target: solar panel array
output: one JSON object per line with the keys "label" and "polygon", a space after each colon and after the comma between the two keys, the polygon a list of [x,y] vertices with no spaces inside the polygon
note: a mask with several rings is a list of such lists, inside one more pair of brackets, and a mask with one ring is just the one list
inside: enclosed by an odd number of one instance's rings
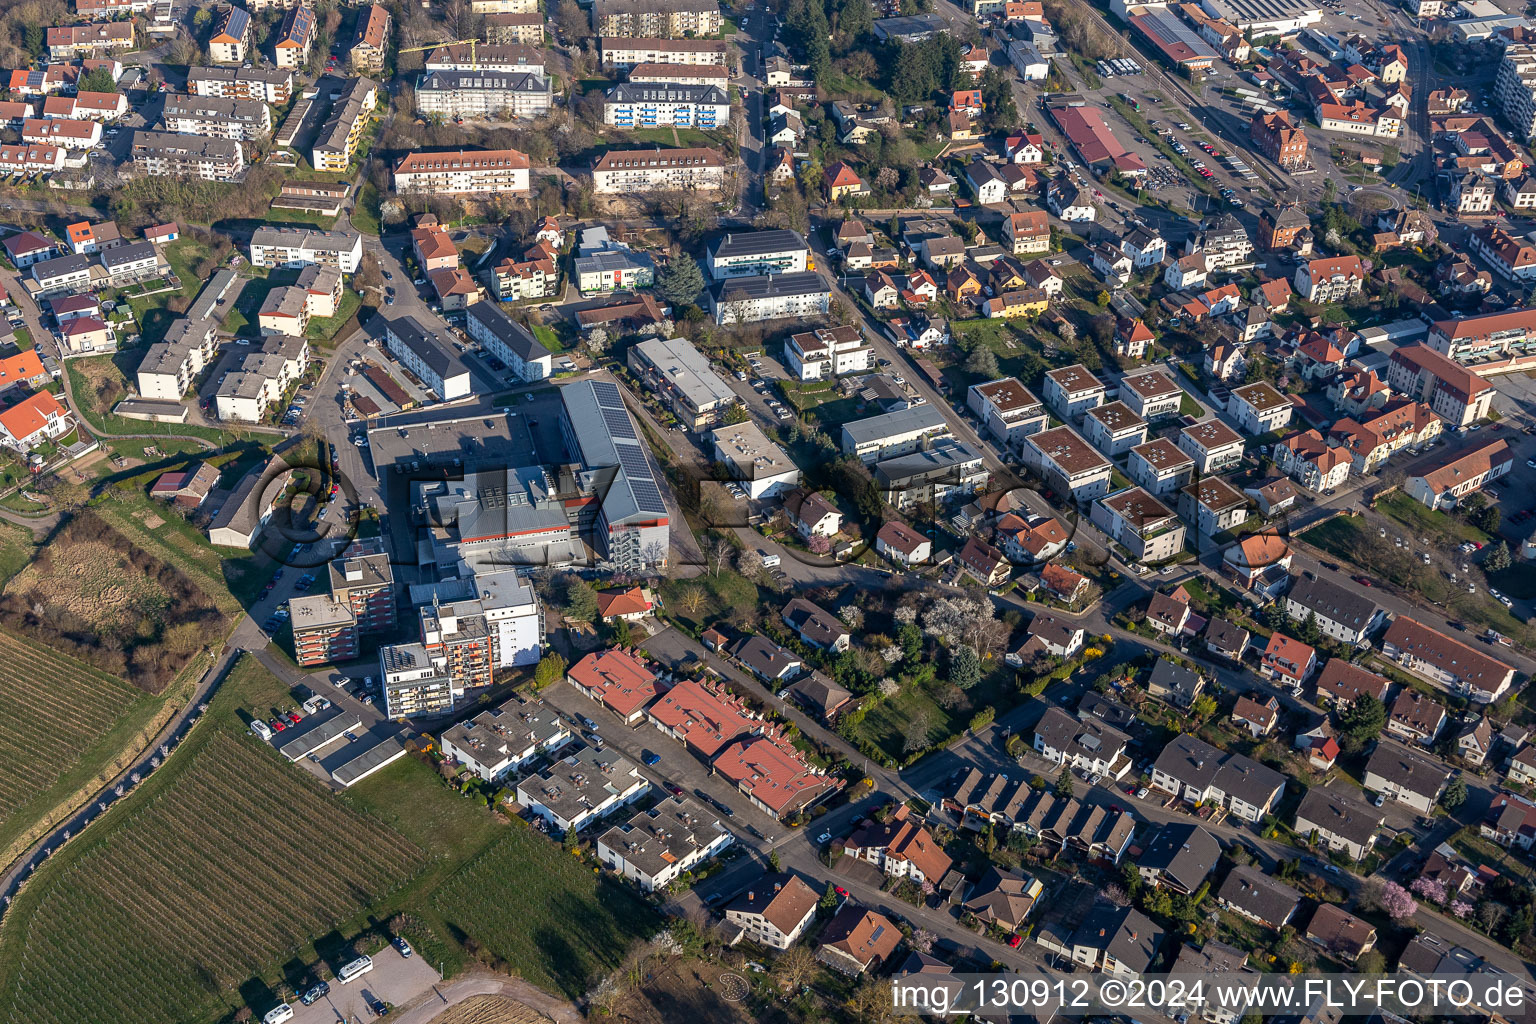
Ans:
{"label": "solar panel array", "polygon": [[619,390],[616,385],[608,381],[590,381],[590,386],[600,405],[607,407],[617,407],[622,408],[623,404]]}
{"label": "solar panel array", "polygon": [[600,406],[601,412],[605,423],[611,436],[615,438],[630,439],[635,439],[635,435],[628,416],[623,408],[612,408],[605,406]]}
{"label": "solar panel array", "polygon": [[651,466],[642,448],[632,420],[624,405],[620,389],[610,381],[587,381],[586,386],[590,388],[623,474],[623,480],[634,499],[636,509],[643,513],[662,516],[667,514],[666,503],[652,472]]}

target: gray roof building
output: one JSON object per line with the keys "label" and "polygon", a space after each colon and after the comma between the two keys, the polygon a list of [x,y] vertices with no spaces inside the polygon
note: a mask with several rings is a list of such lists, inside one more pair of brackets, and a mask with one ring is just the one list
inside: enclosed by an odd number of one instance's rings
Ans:
{"label": "gray roof building", "polygon": [[513,353],[528,363],[549,356],[550,352],[531,332],[509,316],[495,302],[481,302],[470,305],[465,311],[467,318],[481,325],[503,343]]}
{"label": "gray roof building", "polygon": [[1291,920],[1300,904],[1301,896],[1298,891],[1267,875],[1260,869],[1251,865],[1243,865],[1233,869],[1217,893],[1217,900],[1222,906],[1274,929],[1278,929]]}
{"label": "gray roof building", "polygon": [[1193,894],[1211,873],[1221,855],[1221,846],[1214,836],[1198,825],[1186,823],[1172,823],[1162,827],[1137,860],[1138,869],[1145,879],[1185,894]]}
{"label": "gray roof building", "polygon": [[[1286,597],[1288,609],[1293,618],[1303,616],[1310,611],[1323,627],[1325,620],[1353,633],[1362,633],[1370,629],[1380,612],[1378,605],[1364,591],[1345,588],[1324,578],[1302,576],[1298,578]],[[1293,602],[1298,608],[1290,608]]]}

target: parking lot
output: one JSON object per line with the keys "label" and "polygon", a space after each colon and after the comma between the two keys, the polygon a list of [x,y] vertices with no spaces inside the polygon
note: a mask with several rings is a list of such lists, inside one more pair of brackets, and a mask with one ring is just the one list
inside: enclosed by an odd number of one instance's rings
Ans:
{"label": "parking lot", "polygon": [[393,946],[372,954],[373,969],[345,986],[333,980],[328,983],[329,992],[307,1006],[295,1000],[289,1004],[294,1012],[289,1024],[335,1024],[339,1022],[368,1021],[377,1017],[372,1008],[381,1002],[391,1007],[403,1006],[428,992],[441,979],[435,966],[419,956],[403,957]]}

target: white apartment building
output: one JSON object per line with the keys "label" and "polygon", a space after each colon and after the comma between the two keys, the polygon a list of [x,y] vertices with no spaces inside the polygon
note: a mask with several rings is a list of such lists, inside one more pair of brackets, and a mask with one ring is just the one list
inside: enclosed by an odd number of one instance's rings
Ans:
{"label": "white apartment building", "polygon": [[1210,419],[1185,428],[1181,431],[1177,441],[1177,446],[1194,460],[1194,467],[1197,472],[1203,474],[1224,472],[1241,462],[1244,450],[1244,437],[1219,420]]}
{"label": "white apartment building", "polygon": [[1091,521],[1122,546],[1139,562],[1153,563],[1166,561],[1183,551],[1186,528],[1175,512],[1140,487],[1130,487],[1095,501],[1090,514]]}
{"label": "white apartment building", "polygon": [[268,268],[279,267],[300,267],[313,264],[335,266],[344,273],[355,273],[361,263],[363,249],[361,233],[354,231],[325,231],[314,229],[263,227],[254,230],[250,244],[250,260],[253,266]]}
{"label": "white apartment building", "polygon": [[688,127],[706,131],[725,126],[730,119],[730,105],[727,93],[717,86],[623,82],[610,89],[605,98],[603,113],[604,123],[623,129],[637,129],[663,127]]}
{"label": "white apartment building", "polygon": [[812,272],[728,278],[713,285],[709,292],[709,299],[716,323],[722,325],[749,323],[789,317],[807,317],[825,315],[830,307],[830,288],[819,274]]}
{"label": "white apartment building", "polygon": [[1154,496],[1161,497],[1176,493],[1194,477],[1196,460],[1167,438],[1157,438],[1131,448],[1127,462],[1127,472],[1131,480]]}
{"label": "white apartment building", "polygon": [[637,814],[627,822],[610,828],[599,837],[596,844],[598,859],[603,865],[636,883],[643,892],[654,892],[665,888],[695,866],[713,857],[734,841],[734,836],[720,822],[717,815],[689,797],[672,796],[651,809]]}
{"label": "white apartment building", "polygon": [[704,267],[711,279],[716,281],[734,277],[807,272],[810,252],[805,238],[798,232],[788,229],[768,229],[756,231],[728,233],[707,249]]}
{"label": "white apartment building", "polygon": [[825,328],[793,335],[785,343],[785,362],[793,374],[802,381],[825,379],[870,370],[873,349],[866,344],[859,326],[849,326]]}
{"label": "white apartment building", "polygon": [[1026,437],[1044,430],[1049,419],[1041,402],[1015,378],[1009,377],[971,386],[967,393],[967,407],[984,425],[987,431],[999,442],[1016,450]]}
{"label": "white apartment building", "polygon": [[1108,493],[1112,469],[1112,464],[1070,427],[1062,426],[1025,437],[1022,453],[1025,463],[1063,496],[1078,502],[1092,501]]}
{"label": "white apartment building", "polygon": [[1233,390],[1228,410],[1237,422],[1240,429],[1246,430],[1252,436],[1259,436],[1275,431],[1284,430],[1290,424],[1294,407],[1289,398],[1263,380]]}
{"label": "white apartment building", "polygon": [[418,152],[407,154],[394,168],[395,190],[402,194],[471,194],[527,193],[530,189],[530,165],[527,155],[517,150],[461,150],[441,152]]}
{"label": "white apartment building", "polygon": [[553,368],[553,355],[528,329],[514,320],[494,302],[483,302],[470,305],[466,311],[466,332],[492,355],[499,359],[522,381],[530,382],[550,378]]}
{"label": "white apartment building", "polygon": [[1048,371],[1045,376],[1044,400],[1062,419],[1072,422],[1078,421],[1087,410],[1104,403],[1107,391],[1106,386],[1081,363]]}
{"label": "white apartment building", "polygon": [[139,395],[144,398],[178,402],[199,374],[211,365],[218,351],[217,325],[215,321],[178,318],[167,330],[162,341],[149,346],[136,372],[136,384]]}
{"label": "white apartment building", "polygon": [[719,152],[706,148],[680,149],[658,149],[651,150],[606,151],[593,165],[594,192],[607,195],[667,191],[717,190],[723,187],[727,162]]}
{"label": "white apartment building", "polygon": [[166,98],[162,116],[164,127],[170,132],[237,141],[253,142],[265,138],[272,130],[270,109],[266,103],[256,100],[171,94]]}
{"label": "white apartment building", "polygon": [[443,402],[469,396],[474,391],[471,373],[446,339],[426,328],[410,315],[386,321],[385,345],[388,351]]}

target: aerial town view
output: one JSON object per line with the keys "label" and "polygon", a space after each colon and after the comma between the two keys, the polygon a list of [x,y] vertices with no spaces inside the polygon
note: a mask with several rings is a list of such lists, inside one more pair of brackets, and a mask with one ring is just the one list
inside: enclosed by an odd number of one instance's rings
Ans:
{"label": "aerial town view", "polygon": [[[887,1024],[904,1015],[1035,1024],[1304,1024],[1523,1021],[1536,994],[1536,76],[1536,3],[1507,0],[0,0],[0,701],[0,1024]],[[1338,1002],[1317,980],[1458,981],[1479,994],[1460,1003]],[[1190,1003],[1164,998],[1180,977],[1231,984]]]}

